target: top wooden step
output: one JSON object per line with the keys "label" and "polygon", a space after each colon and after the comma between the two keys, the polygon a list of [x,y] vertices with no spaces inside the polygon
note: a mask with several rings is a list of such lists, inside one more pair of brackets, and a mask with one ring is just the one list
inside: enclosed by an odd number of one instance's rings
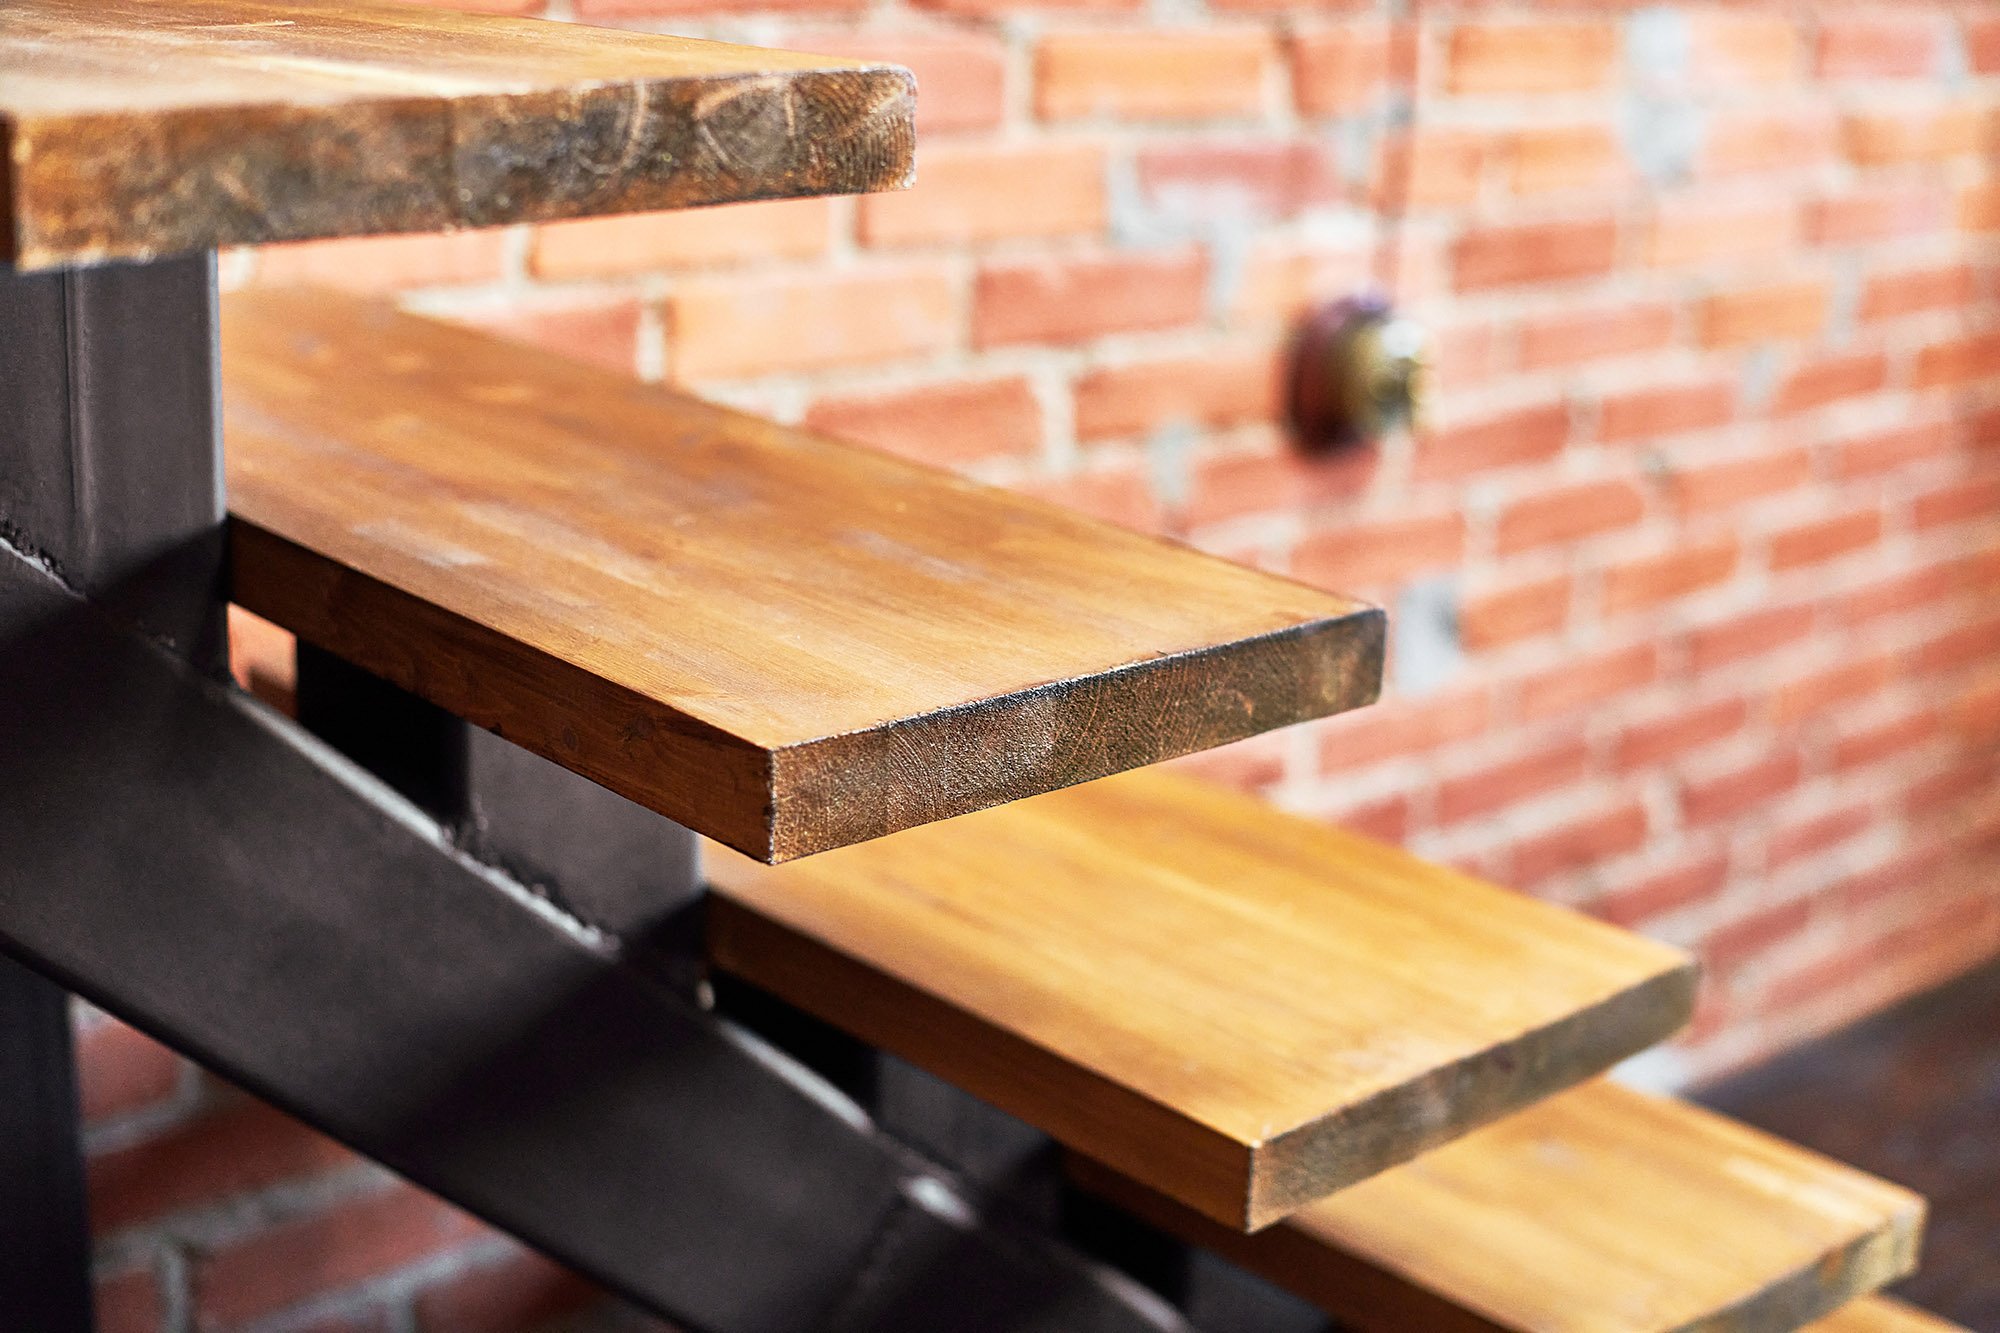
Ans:
{"label": "top wooden step", "polygon": [[766,198],[893,189],[908,182],[913,154],[914,78],[898,67],[558,23],[374,3],[282,4],[243,0],[7,0],[0,8],[0,259],[26,269],[155,256],[232,244],[396,231],[429,231]]}
{"label": "top wooden step", "polygon": [[1963,1327],[1917,1308],[1889,1298],[1877,1296],[1851,1302],[1837,1313],[1811,1325],[1806,1333],[1969,1333]]}
{"label": "top wooden step", "polygon": [[224,302],[223,364],[234,600],[310,641],[709,836],[762,859],[784,860],[1156,761],[1372,701],[1379,687],[1384,626],[1379,610],[1042,504],[480,335],[329,293],[250,293]]}

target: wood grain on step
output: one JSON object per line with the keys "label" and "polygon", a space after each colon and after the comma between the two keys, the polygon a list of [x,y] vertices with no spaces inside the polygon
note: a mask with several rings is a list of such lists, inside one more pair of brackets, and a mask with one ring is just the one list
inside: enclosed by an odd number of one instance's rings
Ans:
{"label": "wood grain on step", "polygon": [[1702,1109],[1600,1080],[1555,1097],[1323,1201],[1254,1238],[1236,1235],[1094,1162],[1072,1161],[1073,1174],[1088,1188],[1271,1279],[1363,1333],[1791,1333],[1912,1270],[1925,1207],[1913,1193]]}
{"label": "wood grain on step", "polygon": [[562,23],[377,3],[282,4],[237,0],[11,0],[0,8],[0,179],[0,256],[25,269],[157,255],[241,243],[398,231],[428,231],[776,197],[890,189],[908,183],[913,153],[914,80],[902,68]]}
{"label": "wood grain on step", "polygon": [[1803,1333],[1970,1333],[1961,1326],[1902,1302],[1885,1297],[1876,1296],[1853,1301],[1833,1315],[1810,1325]]}
{"label": "wood grain on step", "polygon": [[773,870],[718,851],[711,859],[710,952],[717,965],[953,1082],[1075,1148],[1098,1155],[1232,1228],[1259,1227],[1335,1189],[1591,1075],[1673,1032],[1690,1011],[1693,969],[1679,952],[1183,777],[1147,772],[1116,777]]}
{"label": "wood grain on step", "polygon": [[785,860],[1215,745],[1372,701],[1379,687],[1384,623],[1373,608],[1013,495],[453,327],[322,292],[256,292],[225,301],[223,353],[235,601],[304,638],[718,840],[764,859]]}

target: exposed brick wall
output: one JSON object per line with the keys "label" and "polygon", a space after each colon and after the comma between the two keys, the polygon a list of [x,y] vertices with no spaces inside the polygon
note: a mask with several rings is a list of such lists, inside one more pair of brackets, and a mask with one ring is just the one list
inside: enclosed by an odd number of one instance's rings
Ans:
{"label": "exposed brick wall", "polygon": [[[1671,1079],[1731,1066],[1855,1015],[2000,948],[1993,851],[2000,838],[2000,172],[2000,22],[1983,5],[1455,3],[1032,0],[572,0],[576,16],[908,62],[921,78],[921,184],[905,196],[781,203],[455,236],[298,246],[229,260],[230,281],[317,280],[407,295],[410,304],[1020,488],[1388,605],[1405,626],[1389,700],[1365,713],[1247,743],[1198,762],[1207,772],[1701,951],[1710,973],[1697,1024],[1659,1071]],[[590,1297],[578,1284],[124,1031],[92,1021],[83,1031],[108,1329],[525,1333]],[[1278,430],[1275,366],[1292,318],[1311,299],[1352,292],[1376,274],[1437,334],[1436,395],[1427,427],[1364,455],[1302,460]]]}

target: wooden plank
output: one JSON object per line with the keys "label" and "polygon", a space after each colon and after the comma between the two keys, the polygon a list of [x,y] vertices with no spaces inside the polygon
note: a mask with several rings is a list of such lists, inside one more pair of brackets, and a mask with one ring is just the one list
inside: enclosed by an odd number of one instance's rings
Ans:
{"label": "wooden plank", "polygon": [[1130,774],[773,870],[719,851],[711,858],[710,954],[718,966],[947,1079],[1075,1148],[1099,1156],[1230,1227],[1259,1228],[1316,1198],[1581,1079],[1673,1032],[1690,1011],[1693,968],[1678,952],[1236,795],[1168,774]]}
{"label": "wooden plank", "polygon": [[1833,1315],[1810,1325],[1805,1333],[1969,1333],[1963,1327],[1902,1302],[1886,1297],[1877,1296],[1851,1302]]}
{"label": "wooden plank", "polygon": [[1268,1277],[1363,1333],[1789,1333],[1912,1270],[1924,1212],[1917,1195],[1702,1109],[1599,1081],[1570,1091],[1325,1200],[1255,1237],[1238,1236],[1091,1161],[1071,1163],[1079,1182],[1147,1219]]}
{"label": "wooden plank", "polygon": [[0,255],[23,269],[174,253],[232,244],[393,231],[429,231],[753,199],[899,188],[909,181],[913,150],[914,78],[898,67],[573,25],[378,3],[281,4],[247,0],[10,0],[0,12],[0,197]]}
{"label": "wooden plank", "polygon": [[1373,608],[866,450],[852,448],[472,333],[327,293],[244,294],[224,303],[225,410],[235,601],[350,661],[701,832],[764,859],[794,858],[1371,702],[1379,687],[1383,621]]}

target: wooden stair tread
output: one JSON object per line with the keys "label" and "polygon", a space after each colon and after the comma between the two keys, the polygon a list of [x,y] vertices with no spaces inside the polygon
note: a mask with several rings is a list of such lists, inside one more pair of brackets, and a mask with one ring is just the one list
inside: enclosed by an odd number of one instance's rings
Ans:
{"label": "wooden stair tread", "polygon": [[1557,1096],[1314,1205],[1254,1238],[1234,1234],[1093,1162],[1071,1163],[1080,1184],[1272,1280],[1363,1332],[1421,1330],[1425,1333],[1788,1333],[1911,1271],[1924,1210],[1917,1195],[1703,1109],[1598,1081]]}
{"label": "wooden stair tread", "polygon": [[1693,970],[1679,952],[1223,791],[1165,773],[1115,777],[774,870],[719,851],[710,858],[709,950],[714,964],[947,1079],[1071,1146],[1116,1164],[1227,1226],[1260,1227],[1307,1202],[1594,1073],[1674,1031],[1690,1010]]}
{"label": "wooden stair tread", "polygon": [[783,860],[1207,747],[1372,701],[1381,679],[1382,613],[1358,603],[864,449],[839,444],[478,334],[325,292],[251,292],[224,301],[223,364],[234,600],[254,613],[707,835],[761,858]]}
{"label": "wooden stair tread", "polygon": [[11,0],[0,8],[0,142],[0,198],[10,205],[0,222],[0,257],[24,269],[167,254],[231,244],[393,231],[426,231],[796,195],[869,191],[906,184],[913,156],[914,80],[898,67],[568,24],[378,3],[279,4],[250,0]]}
{"label": "wooden stair tread", "polygon": [[1963,1327],[1905,1303],[1887,1297],[1875,1296],[1853,1301],[1831,1316],[1810,1325],[1806,1333],[1968,1333]]}

